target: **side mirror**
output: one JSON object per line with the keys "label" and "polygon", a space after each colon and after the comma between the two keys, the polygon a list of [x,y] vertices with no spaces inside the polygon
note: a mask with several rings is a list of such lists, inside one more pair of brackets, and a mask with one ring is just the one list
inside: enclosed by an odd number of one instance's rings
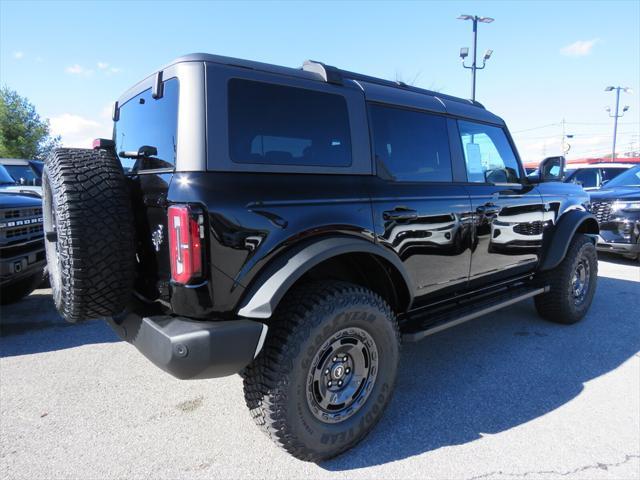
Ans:
{"label": "side mirror", "polygon": [[610,180],[611,179],[606,179],[601,182],[601,186],[603,186],[607,184]]}
{"label": "side mirror", "polygon": [[547,157],[540,163],[538,171],[538,180],[541,182],[562,181],[564,176],[565,164],[565,160],[564,156],[555,156],[553,157]]}

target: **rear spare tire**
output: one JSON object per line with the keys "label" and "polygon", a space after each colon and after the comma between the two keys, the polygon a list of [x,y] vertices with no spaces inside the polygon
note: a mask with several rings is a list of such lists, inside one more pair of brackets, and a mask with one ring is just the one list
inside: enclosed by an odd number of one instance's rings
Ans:
{"label": "rear spare tire", "polygon": [[72,322],[115,315],[122,312],[132,291],[135,251],[131,204],[125,176],[119,161],[114,152],[107,150],[65,149],[56,149],[46,161],[43,176],[43,204],[46,254],[52,293],[57,310],[67,321]]}

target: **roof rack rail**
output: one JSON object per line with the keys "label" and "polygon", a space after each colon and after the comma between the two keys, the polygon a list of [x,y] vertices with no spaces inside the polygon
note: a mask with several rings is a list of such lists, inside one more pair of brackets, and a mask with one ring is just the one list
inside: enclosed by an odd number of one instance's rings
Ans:
{"label": "roof rack rail", "polygon": [[408,90],[418,93],[439,97],[443,99],[465,103],[480,107],[485,108],[480,102],[469,99],[464,99],[446,94],[417,87],[412,86],[400,81],[392,81],[366,75],[343,70],[339,70],[344,78],[375,84]]}
{"label": "roof rack rail", "polygon": [[324,63],[312,60],[307,60],[303,63],[302,70],[319,74],[325,82],[340,85],[344,84],[343,83],[341,72],[338,68],[332,66],[326,65]]}
{"label": "roof rack rail", "polygon": [[306,60],[302,66],[302,70],[319,74],[325,82],[339,85],[343,85],[343,79],[347,79],[407,90],[418,93],[433,96],[452,101],[473,105],[485,109],[484,105],[479,102],[469,99],[465,99],[409,85],[401,81],[392,81],[340,69],[336,67],[330,66],[318,61],[310,60]]}

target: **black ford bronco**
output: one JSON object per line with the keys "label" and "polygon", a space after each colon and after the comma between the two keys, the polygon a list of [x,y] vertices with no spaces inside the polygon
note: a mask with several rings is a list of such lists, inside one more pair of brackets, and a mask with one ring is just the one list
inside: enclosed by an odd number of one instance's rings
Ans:
{"label": "black ford bronco", "polygon": [[538,177],[527,177],[505,122],[478,103],[354,73],[309,60],[298,70],[206,54],[183,56],[131,88],[115,103],[113,139],[97,139],[93,149],[59,149],[47,160],[44,172],[45,242],[53,295],[58,310],[70,322],[105,317],[116,332],[160,368],[181,379],[218,377],[238,373],[243,376],[246,402],[256,423],[278,444],[299,459],[318,461],[340,454],[360,441],[381,417],[396,381],[401,339],[410,342],[531,297],[541,317],[566,325],[579,321],[590,307],[596,286],[598,221],[588,212],[588,195],[577,185],[561,183],[565,158],[552,156],[541,163]]}

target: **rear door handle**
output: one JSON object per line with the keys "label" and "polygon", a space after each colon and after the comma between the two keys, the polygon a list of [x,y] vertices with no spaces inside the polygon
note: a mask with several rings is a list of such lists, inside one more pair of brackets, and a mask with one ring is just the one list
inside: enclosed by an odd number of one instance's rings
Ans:
{"label": "rear door handle", "polygon": [[499,214],[501,208],[497,205],[491,203],[487,203],[487,204],[479,206],[476,209],[476,213],[481,215],[485,215],[487,216]]}
{"label": "rear door handle", "polygon": [[383,211],[383,219],[386,221],[409,220],[413,220],[417,218],[418,214],[416,210],[408,209],[393,209],[395,210]]}

